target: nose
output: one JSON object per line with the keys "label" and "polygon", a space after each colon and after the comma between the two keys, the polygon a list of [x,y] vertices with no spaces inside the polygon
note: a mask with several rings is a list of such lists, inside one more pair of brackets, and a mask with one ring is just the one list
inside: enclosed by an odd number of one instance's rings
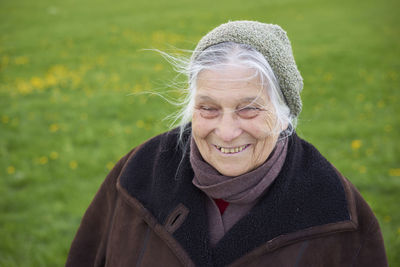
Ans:
{"label": "nose", "polygon": [[236,138],[241,135],[242,131],[239,120],[234,116],[236,116],[234,112],[224,112],[219,121],[218,125],[215,130],[215,134],[223,141],[226,142],[230,142],[234,140]]}

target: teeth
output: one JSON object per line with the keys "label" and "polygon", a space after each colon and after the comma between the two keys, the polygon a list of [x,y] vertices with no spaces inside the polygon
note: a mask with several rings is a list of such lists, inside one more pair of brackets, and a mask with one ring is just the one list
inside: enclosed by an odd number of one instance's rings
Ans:
{"label": "teeth", "polygon": [[241,152],[245,147],[246,149],[246,145],[243,145],[243,146],[232,148],[226,148],[218,146],[215,147],[221,151],[221,152],[225,154],[229,154]]}

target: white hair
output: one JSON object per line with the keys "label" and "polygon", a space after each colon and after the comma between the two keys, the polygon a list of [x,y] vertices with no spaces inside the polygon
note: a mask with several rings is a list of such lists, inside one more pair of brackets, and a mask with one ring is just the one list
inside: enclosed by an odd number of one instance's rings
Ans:
{"label": "white hair", "polygon": [[281,139],[291,135],[296,126],[297,121],[295,117],[290,115],[290,110],[285,101],[280,89],[279,83],[270,65],[263,55],[250,46],[245,44],[240,44],[232,42],[224,42],[209,47],[202,51],[194,51],[192,58],[176,57],[164,52],[159,51],[173,66],[178,73],[186,76],[187,80],[187,87],[185,87],[185,96],[183,101],[176,104],[182,107],[174,116],[172,125],[178,123],[180,130],[179,139],[179,143],[182,144],[184,132],[191,129],[187,125],[191,120],[193,114],[197,83],[198,78],[200,73],[205,70],[215,70],[229,66],[234,66],[247,67],[255,70],[256,74],[260,78],[262,91],[266,93],[274,109],[276,120],[275,127],[271,130],[281,132]]}

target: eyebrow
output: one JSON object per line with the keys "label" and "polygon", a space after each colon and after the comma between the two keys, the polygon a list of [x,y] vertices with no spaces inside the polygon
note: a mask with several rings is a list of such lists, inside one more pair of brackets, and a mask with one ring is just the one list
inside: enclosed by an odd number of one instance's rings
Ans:
{"label": "eyebrow", "polygon": [[261,98],[259,97],[248,97],[240,99],[240,101],[245,102],[255,102],[259,99]]}
{"label": "eyebrow", "polygon": [[198,96],[195,98],[203,101],[214,101],[214,99],[208,96],[202,95]]}
{"label": "eyebrow", "polygon": [[[259,97],[247,97],[239,99],[240,102],[247,102],[252,103],[250,102],[255,102],[259,99],[261,98]],[[200,95],[195,98],[202,101],[214,101],[212,102],[216,101],[212,98],[208,96],[202,95]]]}

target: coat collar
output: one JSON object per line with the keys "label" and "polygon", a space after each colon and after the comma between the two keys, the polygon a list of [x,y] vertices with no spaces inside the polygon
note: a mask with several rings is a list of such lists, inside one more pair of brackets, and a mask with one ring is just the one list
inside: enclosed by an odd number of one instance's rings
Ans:
{"label": "coat collar", "polygon": [[[358,223],[353,218],[355,213],[349,189],[333,166],[310,144],[301,139],[295,134],[290,137],[287,157],[282,170],[268,191],[251,211],[230,229],[214,248],[210,247],[208,239],[207,218],[204,193],[192,185],[193,171],[190,165],[187,148],[182,150],[177,145],[177,129],[147,141],[129,160],[119,179],[119,187],[125,197],[133,199],[150,226],[164,225],[163,236],[179,244],[175,247],[181,248],[197,266],[224,266],[264,252],[274,250],[282,246],[302,239],[329,233],[356,229]],[[173,221],[176,225],[170,225]]]}

